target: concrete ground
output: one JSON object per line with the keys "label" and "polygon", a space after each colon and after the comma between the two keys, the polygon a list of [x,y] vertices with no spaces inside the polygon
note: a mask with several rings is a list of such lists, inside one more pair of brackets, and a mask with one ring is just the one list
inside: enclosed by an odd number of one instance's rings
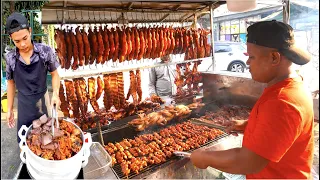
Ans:
{"label": "concrete ground", "polygon": [[[17,142],[17,135],[16,137],[17,129],[15,128],[9,129],[7,125],[6,118],[6,113],[1,113],[1,168],[1,179],[13,179],[17,171],[21,161],[19,156],[20,154],[20,149]],[[315,148],[314,157],[313,168],[314,172],[316,172],[319,178],[319,123],[315,123]],[[15,120],[17,115],[16,108],[14,108],[15,118]],[[15,98],[15,106],[17,105],[17,101]],[[49,92],[50,97],[51,97],[51,93]]]}

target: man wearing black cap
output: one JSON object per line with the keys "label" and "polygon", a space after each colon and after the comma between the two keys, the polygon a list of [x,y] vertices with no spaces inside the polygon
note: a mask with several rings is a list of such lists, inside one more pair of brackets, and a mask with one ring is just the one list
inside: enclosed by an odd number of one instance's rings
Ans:
{"label": "man wearing black cap", "polygon": [[249,56],[247,63],[250,67],[250,71],[253,80],[267,84],[267,87],[251,111],[249,119],[245,120],[232,121],[226,132],[233,130],[244,131],[244,135],[242,147],[223,151],[197,151],[191,154],[191,160],[196,167],[203,168],[212,167],[228,173],[237,174],[245,174],[247,179],[256,178],[265,178],[269,179],[274,178],[307,179],[311,178],[311,172],[314,148],[313,123],[313,105],[311,95],[305,88],[303,84],[303,79],[296,72],[293,68],[293,63],[303,65],[309,62],[311,58],[307,53],[296,47],[293,30],[291,26],[278,21],[266,21],[256,23],[247,28],[247,48]]}
{"label": "man wearing black cap", "polygon": [[[59,90],[60,80],[57,70],[59,65],[56,56],[51,48],[43,44],[36,43],[31,41],[31,28],[29,27],[27,19],[21,14],[15,12],[8,17],[6,24],[6,31],[10,36],[16,47],[6,55],[6,77],[8,84],[7,90],[8,100],[8,107],[7,120],[9,128],[13,128],[15,124],[13,109],[14,98],[16,89],[18,90],[18,112],[17,129],[19,130],[22,125],[30,126],[33,120],[37,119],[44,114],[48,115],[49,105],[49,97],[47,87],[47,73],[50,72],[52,76],[52,81],[53,95],[51,99],[51,108],[55,103],[57,108],[60,106],[60,102],[58,94]],[[18,143],[20,140],[18,136]]]}

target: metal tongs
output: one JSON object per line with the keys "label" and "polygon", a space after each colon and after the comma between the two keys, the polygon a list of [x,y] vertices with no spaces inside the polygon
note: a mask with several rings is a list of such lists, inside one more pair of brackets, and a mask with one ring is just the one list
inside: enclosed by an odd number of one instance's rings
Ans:
{"label": "metal tongs", "polygon": [[51,126],[52,130],[52,136],[54,136],[54,124],[56,121],[56,128],[60,129],[59,128],[59,122],[57,117],[56,104],[54,104],[52,110],[52,122]]}
{"label": "metal tongs", "polygon": [[175,151],[173,152],[176,156],[190,158],[191,154],[192,153],[180,151]]}

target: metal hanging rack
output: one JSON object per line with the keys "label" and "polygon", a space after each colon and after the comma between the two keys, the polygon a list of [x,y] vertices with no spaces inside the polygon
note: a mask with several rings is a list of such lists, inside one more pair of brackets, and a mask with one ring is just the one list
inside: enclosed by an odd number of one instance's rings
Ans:
{"label": "metal hanging rack", "polygon": [[[133,66],[135,67],[119,67],[111,68],[108,70],[103,69],[85,70],[80,71],[68,72],[60,74],[59,73],[61,81],[62,80],[66,79],[70,79],[84,77],[96,76],[100,75],[109,74],[120,72],[125,72],[133,70],[137,70],[139,69],[141,70],[150,68],[163,66],[168,65],[173,65],[191,62],[201,61],[204,60],[208,60],[209,56],[208,58],[202,58],[190,60],[183,60],[175,62],[163,63],[155,62],[152,64],[144,65],[134,64],[130,66]],[[138,65],[136,66],[133,65]]]}

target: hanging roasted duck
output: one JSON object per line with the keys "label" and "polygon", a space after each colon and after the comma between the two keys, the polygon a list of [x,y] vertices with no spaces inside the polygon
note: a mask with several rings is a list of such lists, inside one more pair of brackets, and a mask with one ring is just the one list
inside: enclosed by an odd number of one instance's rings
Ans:
{"label": "hanging roasted duck", "polygon": [[84,66],[85,62],[84,51],[85,50],[84,47],[84,43],[83,36],[79,29],[80,29],[79,25],[75,30],[77,43],[78,47],[79,61],[79,66]]}

